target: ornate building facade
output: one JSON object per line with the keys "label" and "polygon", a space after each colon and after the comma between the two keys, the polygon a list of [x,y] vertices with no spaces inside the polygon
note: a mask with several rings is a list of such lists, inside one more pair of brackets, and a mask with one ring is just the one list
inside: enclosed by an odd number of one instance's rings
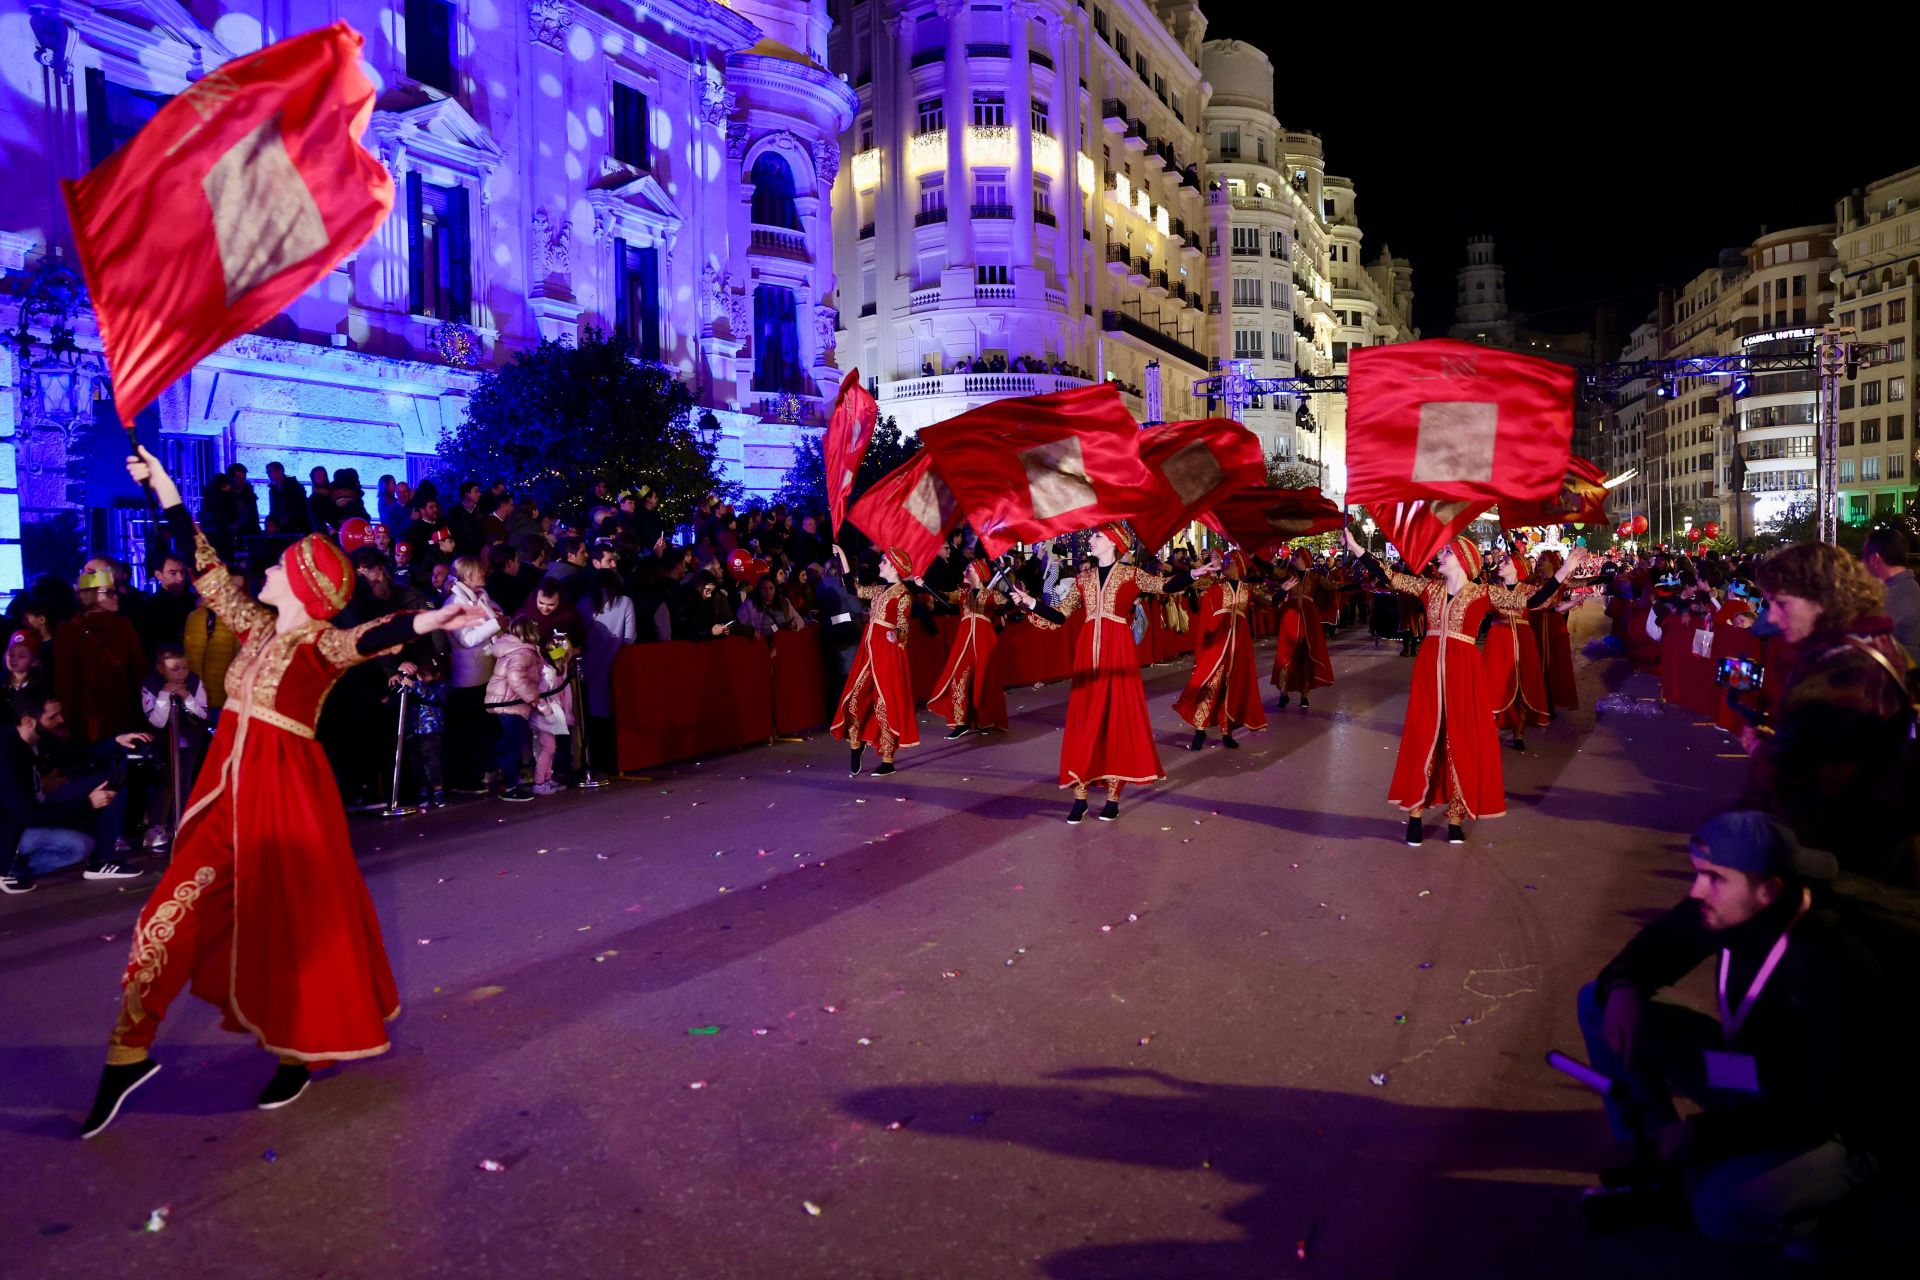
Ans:
{"label": "ornate building facade", "polygon": [[[373,239],[266,328],[226,344],[162,397],[156,412],[165,448],[190,483],[236,460],[259,480],[269,459],[302,476],[310,466],[357,467],[364,480],[431,473],[442,434],[460,421],[477,372],[544,338],[570,338],[586,325],[629,332],[643,356],[675,367],[713,423],[730,476],[761,493],[779,484],[800,427],[817,423],[837,381],[834,245],[828,204],[857,100],[825,63],[828,22],[824,0],[658,0],[639,8],[609,0],[540,0],[496,7],[469,0],[341,0],[326,16],[347,19],[367,38],[363,65],[380,93],[366,143],[396,177],[396,209]],[[229,59],[310,27],[318,18],[285,0],[246,6],[161,0],[47,0],[0,17],[0,135],[12,188],[0,220],[0,327],[17,333],[0,356],[0,595],[18,589],[35,525],[66,519],[61,535],[106,548],[123,517],[90,499],[92,404],[109,390],[92,319],[67,267],[75,261],[57,183],[97,165],[172,96]]]}

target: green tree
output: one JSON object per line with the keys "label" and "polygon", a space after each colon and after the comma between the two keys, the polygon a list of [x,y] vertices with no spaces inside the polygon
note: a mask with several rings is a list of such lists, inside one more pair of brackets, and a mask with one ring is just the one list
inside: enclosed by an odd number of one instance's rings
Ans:
{"label": "green tree", "polygon": [[645,484],[662,494],[662,510],[671,518],[684,518],[708,492],[734,497],[739,486],[721,479],[717,447],[699,427],[691,393],[667,366],[634,360],[631,341],[619,332],[607,335],[589,326],[576,345],[551,339],[516,354],[508,365],[486,372],[468,403],[467,419],[443,438],[440,453],[445,475],[506,483],[513,491],[532,495],[547,509],[585,491],[594,479],[604,479],[615,493]]}
{"label": "green tree", "polygon": [[[800,439],[792,462],[774,499],[802,512],[825,513],[828,509],[822,432],[808,432]],[[915,456],[921,447],[917,436],[903,436],[894,417],[888,415],[878,421],[855,478],[849,501],[849,507],[876,482]]]}

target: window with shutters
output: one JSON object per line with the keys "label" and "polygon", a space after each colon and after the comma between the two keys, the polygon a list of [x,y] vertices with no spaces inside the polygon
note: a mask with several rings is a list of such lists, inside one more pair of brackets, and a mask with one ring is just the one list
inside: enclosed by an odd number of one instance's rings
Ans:
{"label": "window with shutters", "polygon": [[613,159],[643,171],[650,167],[650,127],[647,97],[634,87],[615,81],[612,100]]}
{"label": "window with shutters", "polygon": [[86,111],[90,164],[97,167],[137,133],[170,100],[171,95],[132,88],[109,79],[98,67],[86,70]]}
{"label": "window with shutters", "polygon": [[453,72],[454,34],[453,7],[449,0],[404,0],[406,74],[410,79],[452,95],[457,89]]}
{"label": "window with shutters", "polygon": [[445,186],[425,181],[418,172],[408,173],[410,298],[411,314],[469,324],[472,318],[472,260],[468,189],[461,186]]}
{"label": "window with shutters", "polygon": [[917,105],[917,113],[916,134],[923,135],[944,129],[944,104],[942,99],[937,98],[921,99]]}
{"label": "window with shutters", "polygon": [[659,289],[659,250],[656,246],[638,247],[617,239],[614,247],[616,275],[616,328],[631,338],[638,356],[644,360],[658,361],[661,355]]}

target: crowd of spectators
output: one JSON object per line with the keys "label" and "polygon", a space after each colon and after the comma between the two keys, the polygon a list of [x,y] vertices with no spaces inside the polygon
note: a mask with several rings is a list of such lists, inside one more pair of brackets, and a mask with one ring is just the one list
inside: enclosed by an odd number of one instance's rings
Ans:
{"label": "crowd of spectators", "polygon": [[[948,374],[989,373],[1009,373],[1049,374],[1091,380],[1091,375],[1087,371],[1069,361],[1033,356],[1016,356],[1010,362],[1004,353],[996,352],[986,356],[959,356],[949,363],[944,372]],[[939,376],[943,371],[933,358],[923,358],[921,373],[922,377]]]}

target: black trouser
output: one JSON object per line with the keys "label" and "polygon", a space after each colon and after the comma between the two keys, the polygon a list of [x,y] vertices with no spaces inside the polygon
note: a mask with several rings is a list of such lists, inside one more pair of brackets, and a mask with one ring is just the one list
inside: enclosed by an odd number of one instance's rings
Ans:
{"label": "black trouser", "polygon": [[496,718],[485,709],[485,685],[453,688],[448,689],[446,701],[446,772],[448,784],[456,788],[474,790],[480,787],[485,772],[492,767],[497,733]]}
{"label": "black trouser", "polygon": [[443,733],[435,732],[409,735],[406,749],[410,782],[416,793],[426,797],[445,788],[442,761]]}

